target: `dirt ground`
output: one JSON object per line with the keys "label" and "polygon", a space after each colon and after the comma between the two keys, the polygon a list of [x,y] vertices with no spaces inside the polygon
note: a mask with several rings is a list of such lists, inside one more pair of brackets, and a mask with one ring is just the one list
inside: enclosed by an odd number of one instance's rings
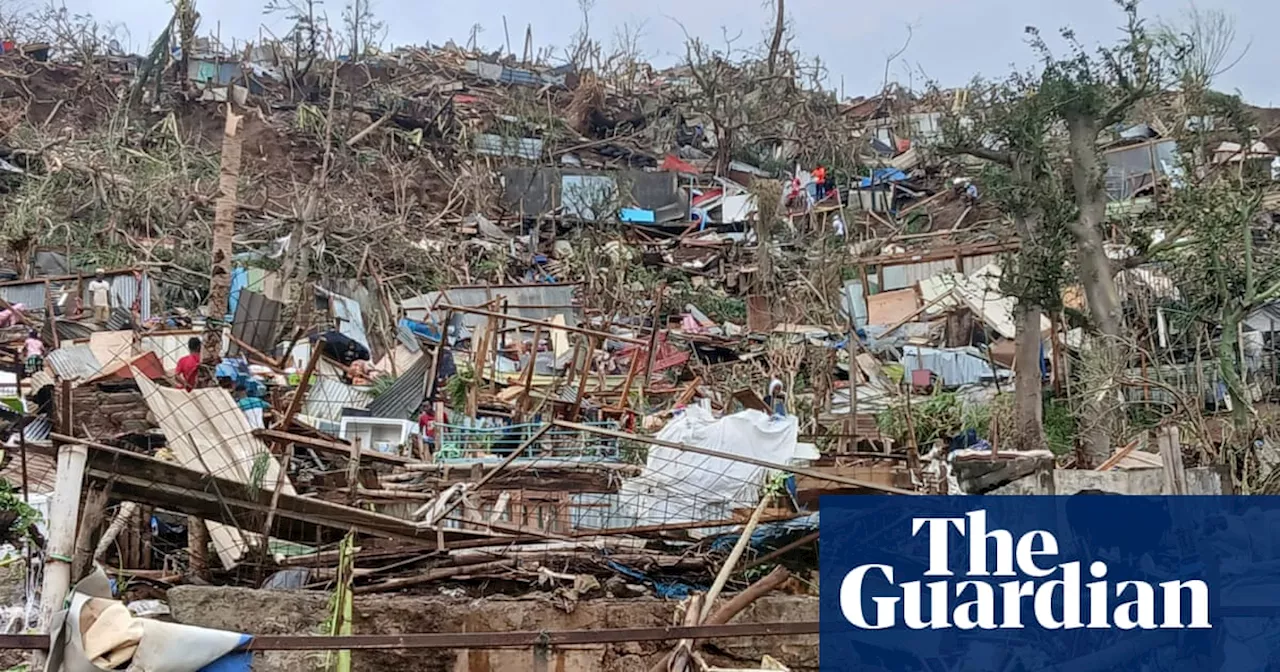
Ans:
{"label": "dirt ground", "polygon": [[[677,603],[655,599],[601,599],[580,601],[570,614],[537,597],[509,598],[493,597],[473,600],[438,597],[357,596],[354,607],[355,633],[384,634],[442,632],[588,629],[662,626],[671,624]],[[325,594],[297,591],[262,591],[250,589],[184,586],[169,590],[168,599],[175,621],[257,634],[318,634],[327,616],[327,598]],[[353,668],[362,672],[380,670],[411,670],[427,672],[525,672],[534,668],[530,651],[472,650],[468,651],[356,651],[353,655]],[[671,647],[668,643],[648,642],[608,646],[598,645],[553,650],[546,669],[567,672],[632,672],[646,669]],[[744,638],[717,640],[707,650],[712,664],[757,664],[766,652],[790,666],[796,672],[816,672],[818,663],[817,636],[778,638]],[[746,622],[817,620],[818,598],[780,595],[760,600],[737,620]],[[258,657],[254,669],[260,672],[299,672],[315,670],[323,663],[322,653],[270,652]]]}

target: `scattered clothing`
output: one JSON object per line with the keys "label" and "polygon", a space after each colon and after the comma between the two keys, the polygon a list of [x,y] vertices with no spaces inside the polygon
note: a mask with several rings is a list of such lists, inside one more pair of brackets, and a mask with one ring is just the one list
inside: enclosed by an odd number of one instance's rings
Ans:
{"label": "scattered clothing", "polygon": [[357,360],[352,362],[348,368],[348,375],[353,386],[367,386],[371,384],[373,376],[369,360]]}
{"label": "scattered clothing", "polygon": [[8,308],[0,311],[0,328],[15,326],[21,323],[23,312],[25,305],[21,303],[17,303]]}

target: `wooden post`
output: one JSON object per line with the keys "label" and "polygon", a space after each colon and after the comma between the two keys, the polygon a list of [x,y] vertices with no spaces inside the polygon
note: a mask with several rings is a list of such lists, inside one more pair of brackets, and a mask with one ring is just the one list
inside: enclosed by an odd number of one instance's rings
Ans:
{"label": "wooden post", "polygon": [[515,405],[515,422],[523,422],[525,415],[528,411],[529,395],[531,391],[532,379],[535,374],[536,363],[542,331],[542,325],[536,325],[530,352],[529,360],[521,383],[522,389],[519,397]]}
{"label": "wooden post", "polygon": [[203,362],[210,366],[221,354],[221,326],[228,310],[230,296],[232,243],[238,199],[237,195],[242,149],[242,141],[238,133],[241,116],[235,113],[228,102],[223,137],[219,175],[219,195],[215,205],[212,241],[211,277],[207,308],[209,322],[204,338]]}
{"label": "wooden post", "polygon": [[651,319],[652,327],[652,332],[648,343],[647,364],[644,370],[645,376],[642,386],[642,392],[647,395],[655,364],[656,352],[660,329],[659,319],[661,314],[661,305],[667,287],[663,283],[657,290],[655,294],[653,314]]}
{"label": "wooden post", "polygon": [[585,393],[585,389],[596,347],[596,339],[593,337],[587,337],[586,342],[586,351],[584,357],[577,390],[575,396],[573,407],[571,411],[571,421],[577,421],[580,416],[583,401]]}
{"label": "wooden post", "polygon": [[56,319],[54,311],[51,293],[52,287],[50,282],[46,279],[44,292],[45,302],[46,318],[50,333],[50,344],[54,350],[60,348],[60,339],[56,327]]}
{"label": "wooden post", "polygon": [[347,497],[348,503],[354,503],[359,489],[359,471],[362,439],[358,436],[352,438],[351,445],[351,449],[347,472],[348,488],[348,493]]}
{"label": "wooden post", "polygon": [[210,536],[204,520],[197,516],[188,516],[188,565],[190,574],[203,580],[208,581],[210,577],[210,573],[208,561],[208,549],[210,541]]}
{"label": "wooden post", "polygon": [[80,499],[84,470],[87,457],[87,447],[76,444],[63,444],[58,451],[56,478],[49,518],[49,537],[47,543],[42,587],[39,625],[41,630],[47,632],[53,614],[62,608],[70,588],[71,574],[77,523],[80,511]]}
{"label": "wooden post", "polygon": [[1184,464],[1181,451],[1179,429],[1175,424],[1157,429],[1157,440],[1164,468],[1165,489],[1167,494],[1180,495],[1188,494]]}
{"label": "wooden post", "polygon": [[83,498],[82,510],[77,531],[71,577],[72,581],[77,581],[85,576],[90,568],[94,549],[93,542],[93,536],[103,521],[108,493],[107,489],[94,487],[87,490]]}

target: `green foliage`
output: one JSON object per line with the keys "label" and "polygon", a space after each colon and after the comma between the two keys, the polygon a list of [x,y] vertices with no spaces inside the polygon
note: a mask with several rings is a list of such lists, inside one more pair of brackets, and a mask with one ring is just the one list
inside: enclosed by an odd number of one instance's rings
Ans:
{"label": "green foliage", "polygon": [[476,381],[476,373],[474,368],[467,363],[458,367],[456,374],[448,379],[445,386],[445,393],[450,402],[450,407],[456,410],[465,408],[467,404],[467,399],[470,388]]}
{"label": "green foliage", "polygon": [[368,392],[372,398],[377,398],[391,388],[397,379],[397,376],[383,375],[373,380],[368,390]]}
{"label": "green foliage", "polygon": [[[922,399],[916,397],[911,400],[910,417],[917,445],[927,446],[937,439],[947,440],[972,428],[981,436],[988,437],[992,410],[985,404],[965,405],[961,397],[955,392],[939,392]],[[911,434],[907,420],[906,400],[898,400],[890,407],[877,415],[877,425],[882,433],[905,445],[909,441]]]}
{"label": "green foliage", "polygon": [[272,454],[268,451],[264,451],[255,455],[253,463],[251,467],[248,489],[251,498],[256,498],[260,492],[268,469],[273,459]]}
{"label": "green foliage", "polygon": [[1046,397],[1043,404],[1043,425],[1048,446],[1054,454],[1060,456],[1068,454],[1074,450],[1077,427],[1076,418],[1070,407],[1065,401]]}
{"label": "green foliage", "polygon": [[16,516],[9,528],[7,536],[11,540],[27,538],[30,530],[41,518],[40,513],[24,502],[21,496],[13,490],[13,486],[4,480],[0,478],[0,511],[13,512]]}

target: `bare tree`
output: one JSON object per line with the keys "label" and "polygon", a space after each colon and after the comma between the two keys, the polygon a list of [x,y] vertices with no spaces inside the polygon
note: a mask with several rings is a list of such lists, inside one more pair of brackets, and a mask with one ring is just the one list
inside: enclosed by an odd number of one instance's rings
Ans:
{"label": "bare tree", "polygon": [[349,55],[353,63],[369,55],[371,48],[381,41],[380,34],[385,34],[385,23],[377,19],[372,7],[372,0],[351,0],[345,7],[343,13],[343,21],[346,34],[346,38],[349,42]]}

